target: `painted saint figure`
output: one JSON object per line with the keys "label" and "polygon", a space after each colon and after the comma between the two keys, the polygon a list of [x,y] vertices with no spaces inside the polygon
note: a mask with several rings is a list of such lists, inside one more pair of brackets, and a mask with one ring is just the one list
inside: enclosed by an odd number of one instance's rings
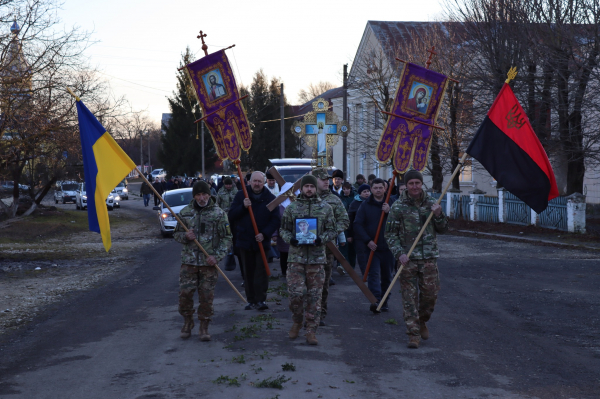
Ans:
{"label": "painted saint figure", "polygon": [[217,84],[217,79],[215,75],[210,75],[209,78],[210,85],[209,92],[209,97],[211,101],[213,101],[225,95],[226,95],[225,89],[223,85],[218,83]]}
{"label": "painted saint figure", "polygon": [[422,88],[417,89],[413,97],[406,100],[406,107],[415,111],[426,114],[427,106],[426,89]]}

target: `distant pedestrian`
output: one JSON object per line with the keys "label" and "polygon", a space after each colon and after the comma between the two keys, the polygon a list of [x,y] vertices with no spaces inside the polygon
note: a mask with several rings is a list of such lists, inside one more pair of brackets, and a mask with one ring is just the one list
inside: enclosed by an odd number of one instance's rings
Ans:
{"label": "distant pedestrian", "polygon": [[149,203],[152,192],[152,191],[149,185],[144,181],[141,185],[140,190],[140,196],[142,196],[144,201],[144,206],[147,207]]}
{"label": "distant pedestrian", "polygon": [[356,253],[356,257],[359,257],[362,246],[356,246],[354,240],[354,221],[359,208],[363,201],[367,200],[371,196],[370,185],[364,184],[359,187],[358,192],[359,194],[355,195],[354,200],[349,206],[348,213],[350,223],[346,234],[346,238],[349,243],[353,244]]}
{"label": "distant pedestrian", "polygon": [[359,174],[356,176],[356,180],[353,186],[355,190],[358,194],[358,188],[363,184],[365,184],[366,180],[364,176],[365,175]]}
{"label": "distant pedestrian", "polygon": [[[152,185],[155,190],[162,196],[163,192],[163,185],[160,183],[158,178],[156,178],[154,183]],[[151,191],[154,195],[154,206],[158,206],[160,202],[160,200],[158,196],[151,190]]]}

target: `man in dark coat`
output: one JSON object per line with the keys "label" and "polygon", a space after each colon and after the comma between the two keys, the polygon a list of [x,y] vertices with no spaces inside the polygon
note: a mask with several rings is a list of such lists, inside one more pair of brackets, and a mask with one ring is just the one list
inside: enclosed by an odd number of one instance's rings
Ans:
{"label": "man in dark coat", "polygon": [[[236,232],[236,239],[235,246],[240,250],[241,264],[244,270],[244,286],[248,303],[246,310],[256,309],[267,310],[266,300],[268,287],[268,278],[258,245],[262,245],[267,254],[270,247],[271,237],[280,225],[279,210],[269,211],[267,205],[276,198],[270,191],[265,188],[266,178],[262,172],[253,172],[250,178],[250,188],[248,192],[249,198],[245,198],[242,190],[237,193],[230,208],[229,215],[230,222],[235,220]],[[252,207],[259,233],[255,235],[248,208]]]}
{"label": "man in dark coat", "polygon": [[[354,245],[363,247],[358,252],[359,266],[364,275],[370,253],[374,253],[367,280],[369,289],[379,301],[387,290],[391,282],[394,259],[385,239],[385,230],[387,215],[390,210],[390,206],[385,202],[385,181],[379,178],[375,178],[371,187],[372,195],[360,205],[353,223],[354,233]],[[385,214],[385,216],[379,232],[378,242],[374,242],[382,210]],[[389,295],[381,309],[383,311],[387,311]]]}
{"label": "man in dark coat", "polygon": [[[152,185],[155,190],[162,196],[162,195],[164,191],[163,188],[163,186],[157,177],[155,181]],[[154,206],[158,206],[160,202],[160,201],[159,197],[154,194]]]}

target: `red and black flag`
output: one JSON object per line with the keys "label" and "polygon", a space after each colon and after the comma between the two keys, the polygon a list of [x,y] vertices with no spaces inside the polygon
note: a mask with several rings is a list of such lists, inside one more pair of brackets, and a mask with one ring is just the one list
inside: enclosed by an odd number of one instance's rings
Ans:
{"label": "red and black flag", "polygon": [[553,171],[545,151],[533,130],[531,124],[509,85],[505,83],[468,148],[467,153],[481,163],[500,185],[519,198],[539,214],[546,209],[549,201],[559,195]]}

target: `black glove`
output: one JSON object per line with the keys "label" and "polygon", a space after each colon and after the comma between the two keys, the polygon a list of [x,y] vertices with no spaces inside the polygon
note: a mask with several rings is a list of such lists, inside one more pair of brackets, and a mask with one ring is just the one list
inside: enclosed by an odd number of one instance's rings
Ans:
{"label": "black glove", "polygon": [[290,245],[294,246],[298,246],[299,242],[297,239],[293,238],[290,241]]}
{"label": "black glove", "polygon": [[319,237],[315,239],[314,243],[317,247],[318,246],[322,244],[322,241],[320,237]]}

